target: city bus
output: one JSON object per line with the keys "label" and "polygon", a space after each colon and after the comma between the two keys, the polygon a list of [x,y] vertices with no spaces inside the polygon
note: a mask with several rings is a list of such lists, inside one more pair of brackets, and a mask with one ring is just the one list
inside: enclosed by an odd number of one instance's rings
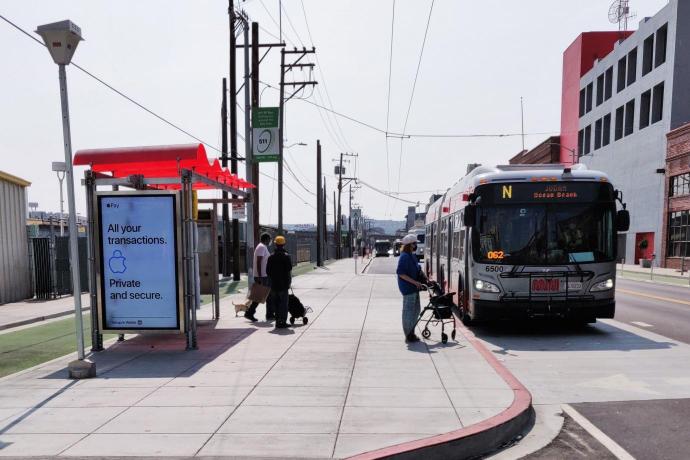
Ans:
{"label": "city bus", "polygon": [[376,240],[374,247],[374,257],[389,257],[391,249],[391,245],[390,241],[386,240]]}
{"label": "city bus", "polygon": [[423,226],[419,227],[415,226],[409,230],[409,234],[414,234],[417,238],[418,243],[417,244],[417,249],[415,254],[419,260],[423,260],[425,251],[425,246],[426,228]]}
{"label": "city bus", "polygon": [[[599,318],[613,318],[615,313],[615,296],[617,231],[628,231],[630,217],[620,192],[616,191],[604,173],[587,169],[582,165],[567,166],[553,164],[549,165],[516,165],[475,168],[429,207],[426,218],[426,242],[424,267],[428,276],[436,279],[447,292],[453,292],[464,323],[486,320],[549,317],[566,318],[590,323]],[[622,208],[616,211],[617,200]]]}

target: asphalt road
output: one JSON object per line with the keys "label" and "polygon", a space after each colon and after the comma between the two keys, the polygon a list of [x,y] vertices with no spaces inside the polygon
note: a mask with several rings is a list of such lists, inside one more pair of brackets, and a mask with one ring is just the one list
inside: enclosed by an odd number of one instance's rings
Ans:
{"label": "asphalt road", "polygon": [[378,257],[373,260],[367,269],[366,273],[373,274],[395,274],[399,257],[390,256],[388,257]]}
{"label": "asphalt road", "polygon": [[690,288],[685,287],[659,284],[649,282],[629,280],[618,277],[617,282],[616,303],[617,301],[616,320],[649,330],[667,337],[690,344]]}
{"label": "asphalt road", "polygon": [[[595,426],[637,459],[690,459],[690,345],[690,289],[686,288],[618,278],[616,319],[582,327],[555,322],[531,321],[520,323],[482,325],[472,329],[532,392],[535,404],[570,404]],[[545,448],[527,457],[531,459],[562,458],[598,459],[610,457],[603,445],[593,438],[575,421],[567,418],[561,433]],[[376,258],[369,267],[368,273],[394,274],[398,258]]]}

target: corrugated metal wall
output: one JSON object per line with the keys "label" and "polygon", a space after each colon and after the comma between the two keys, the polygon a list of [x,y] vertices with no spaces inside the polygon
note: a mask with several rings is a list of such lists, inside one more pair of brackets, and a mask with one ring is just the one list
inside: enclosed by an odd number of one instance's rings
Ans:
{"label": "corrugated metal wall", "polygon": [[31,294],[31,277],[29,268],[28,245],[26,225],[26,192],[24,187],[0,179],[0,304],[27,299]]}

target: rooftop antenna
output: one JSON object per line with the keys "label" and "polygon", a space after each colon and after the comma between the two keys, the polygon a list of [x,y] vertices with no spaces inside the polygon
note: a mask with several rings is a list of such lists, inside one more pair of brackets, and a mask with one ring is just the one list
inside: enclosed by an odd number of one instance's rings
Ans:
{"label": "rooftop antenna", "polygon": [[619,31],[628,31],[628,20],[635,17],[635,14],[630,12],[629,4],[629,0],[615,0],[611,5],[609,9],[608,15],[610,23],[618,23]]}

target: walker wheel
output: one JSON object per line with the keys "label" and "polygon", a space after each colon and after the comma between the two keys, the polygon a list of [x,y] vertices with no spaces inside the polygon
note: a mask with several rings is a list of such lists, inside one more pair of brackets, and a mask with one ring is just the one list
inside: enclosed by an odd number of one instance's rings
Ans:
{"label": "walker wheel", "polygon": [[429,329],[427,328],[426,328],[422,331],[422,335],[423,337],[428,339],[430,337],[431,333]]}
{"label": "walker wheel", "polygon": [[456,337],[456,330],[453,330],[451,334],[451,337],[454,341]]}
{"label": "walker wheel", "polygon": [[295,321],[295,318],[294,317],[290,317],[289,322],[290,320],[290,324],[294,325]]}
{"label": "walker wheel", "polygon": [[441,339],[442,337],[442,343],[445,344],[448,342],[448,338],[447,334],[443,333],[442,334]]}
{"label": "walker wheel", "polygon": [[302,321],[304,325],[308,324],[308,319],[306,316],[302,318]]}

